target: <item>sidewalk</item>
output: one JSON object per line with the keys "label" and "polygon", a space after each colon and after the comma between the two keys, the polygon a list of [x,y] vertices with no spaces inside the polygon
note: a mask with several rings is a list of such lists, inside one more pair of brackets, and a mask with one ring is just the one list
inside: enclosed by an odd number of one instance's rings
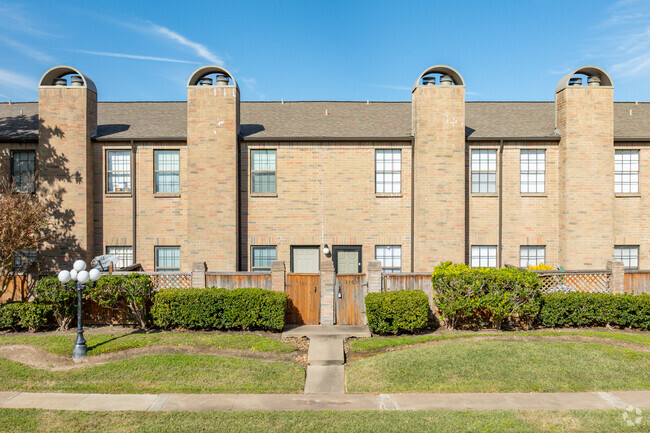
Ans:
{"label": "sidewalk", "polygon": [[622,409],[630,406],[642,409],[650,409],[650,391],[615,391],[609,392],[557,393],[484,393],[428,394],[421,393],[405,394],[200,394],[95,394],[0,392],[0,408],[29,408],[59,410],[102,411],[248,411],[267,411],[332,410],[336,411],[359,410],[505,410],[513,409],[526,410]]}

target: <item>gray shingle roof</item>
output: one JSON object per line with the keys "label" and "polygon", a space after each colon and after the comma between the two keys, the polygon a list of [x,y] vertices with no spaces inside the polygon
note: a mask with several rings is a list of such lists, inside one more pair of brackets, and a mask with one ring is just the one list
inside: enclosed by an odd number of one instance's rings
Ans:
{"label": "gray shingle roof", "polygon": [[[411,103],[407,102],[318,102],[241,102],[241,135],[249,140],[287,139],[348,138],[408,138],[411,134]],[[186,102],[99,102],[98,107],[98,140],[160,139],[186,139]],[[467,134],[471,139],[494,138],[554,138],[554,102],[467,102],[466,107]],[[0,104],[0,139],[33,139],[37,137],[37,103],[24,103]],[[616,102],[615,107],[615,138],[650,138],[650,103],[640,103]]]}

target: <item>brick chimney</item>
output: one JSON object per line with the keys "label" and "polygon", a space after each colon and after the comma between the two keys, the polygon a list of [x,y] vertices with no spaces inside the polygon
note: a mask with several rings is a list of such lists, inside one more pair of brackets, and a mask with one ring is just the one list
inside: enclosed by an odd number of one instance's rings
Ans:
{"label": "brick chimney", "polygon": [[[206,262],[208,269],[216,271],[236,271],[238,264],[238,143],[240,103],[240,95],[238,86],[231,73],[220,67],[208,66],[196,70],[188,82],[187,115],[188,221],[188,247],[182,254],[182,263]],[[208,78],[216,73],[216,81]]]}
{"label": "brick chimney", "polygon": [[445,66],[433,66],[421,74],[412,89],[412,123],[414,139],[414,166],[413,170],[414,194],[414,272],[430,272],[439,263],[449,260],[459,263],[465,262],[465,84],[461,75],[452,68]]}

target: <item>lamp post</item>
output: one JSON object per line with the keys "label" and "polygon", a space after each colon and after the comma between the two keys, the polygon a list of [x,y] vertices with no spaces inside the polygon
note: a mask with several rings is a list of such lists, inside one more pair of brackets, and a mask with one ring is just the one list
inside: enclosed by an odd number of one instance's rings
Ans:
{"label": "lamp post", "polygon": [[86,272],[86,263],[82,260],[78,260],[74,263],[72,271],[63,270],[59,272],[58,277],[59,281],[64,285],[71,281],[75,282],[78,300],[77,321],[77,337],[74,345],[72,358],[77,362],[85,358],[87,351],[86,341],[83,336],[82,313],[82,292],[86,285],[90,281],[95,282],[101,277],[100,273],[96,268]]}

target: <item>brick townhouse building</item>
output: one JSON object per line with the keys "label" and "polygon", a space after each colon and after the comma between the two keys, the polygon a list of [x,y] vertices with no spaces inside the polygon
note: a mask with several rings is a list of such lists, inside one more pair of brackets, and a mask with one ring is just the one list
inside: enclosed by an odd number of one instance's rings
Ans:
{"label": "brick townhouse building", "polygon": [[613,102],[613,79],[602,69],[587,65],[568,74],[549,93],[550,102],[465,102],[465,82],[459,72],[445,65],[428,68],[416,79],[409,102],[240,102],[240,91],[234,76],[220,66],[198,68],[187,81],[187,102],[98,102],[98,90],[90,78],[71,67],[59,66],[46,72],[39,83],[39,102],[0,104],[0,172],[9,177],[20,191],[37,193],[47,199],[53,216],[53,241],[27,256],[39,255],[49,267],[67,266],[75,259],[115,253],[123,266],[138,262],[148,271],[191,271],[193,264],[205,262],[210,271],[268,270],[273,260],[285,260],[288,272],[317,273],[322,260],[332,260],[338,273],[365,272],[369,260],[381,260],[385,271],[428,272],[441,261],[465,262],[475,266],[529,265],[542,262],[570,269],[602,269],[613,257],[631,268],[650,268],[650,103]]}

